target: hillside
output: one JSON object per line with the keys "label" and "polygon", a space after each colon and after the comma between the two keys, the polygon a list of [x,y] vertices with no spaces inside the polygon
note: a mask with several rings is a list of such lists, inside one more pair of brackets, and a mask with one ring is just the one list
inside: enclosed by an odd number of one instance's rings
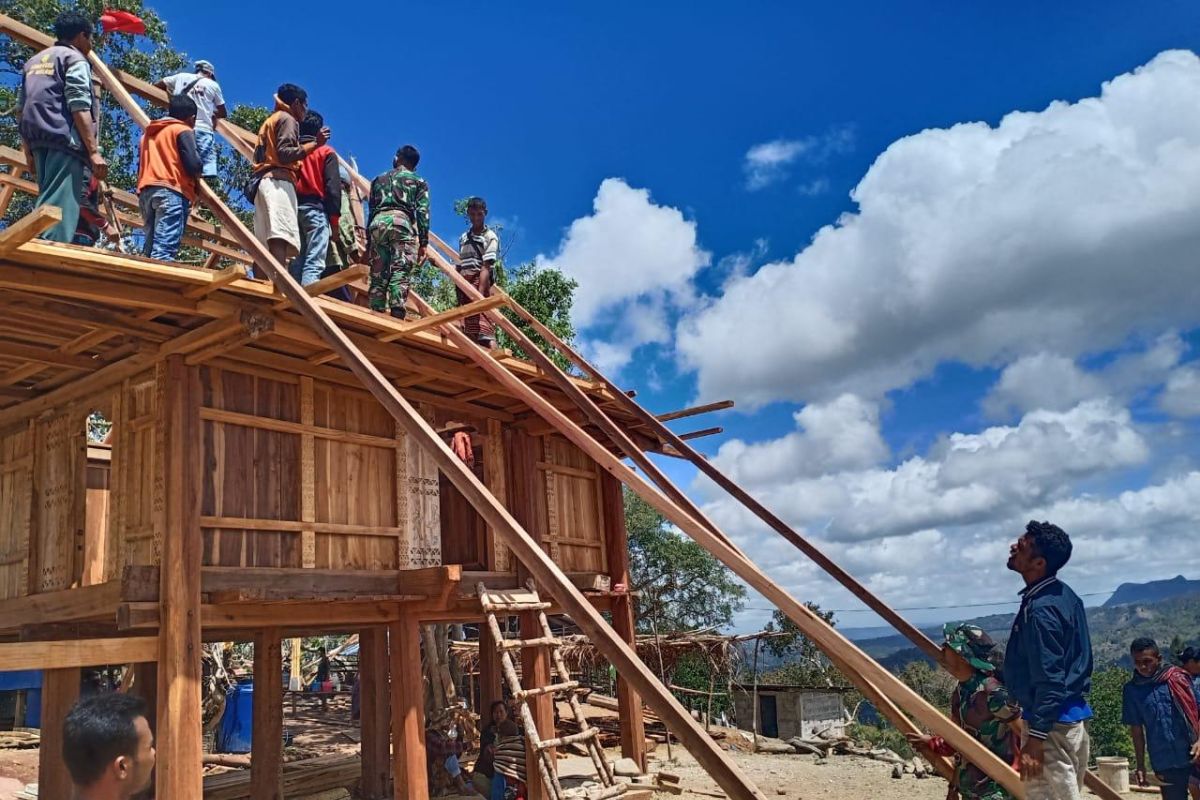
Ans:
{"label": "hillside", "polygon": [[1170,579],[1137,584],[1131,583],[1121,584],[1114,593],[1102,606],[1107,607],[1140,603],[1151,603],[1192,594],[1200,594],[1200,580],[1189,580],[1180,575]]}
{"label": "hillside", "polygon": [[[1175,637],[1189,643],[1200,641],[1200,594],[1194,593],[1159,601],[1094,607],[1087,610],[1095,660],[1098,668],[1111,664],[1129,665],[1128,644],[1137,636],[1150,636],[1166,648]],[[892,671],[897,671],[909,662],[922,659],[922,654],[900,635],[857,641],[858,646]],[[968,620],[986,630],[1002,645],[1007,639],[1013,614],[1000,614]],[[926,630],[937,642],[942,638],[939,628]]]}

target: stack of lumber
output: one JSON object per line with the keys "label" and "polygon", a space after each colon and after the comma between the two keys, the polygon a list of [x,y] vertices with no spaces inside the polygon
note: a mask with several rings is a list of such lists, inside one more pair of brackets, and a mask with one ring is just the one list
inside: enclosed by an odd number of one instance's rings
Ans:
{"label": "stack of lumber", "polygon": [[[362,774],[359,755],[344,756],[336,755],[316,758],[285,764],[283,769],[282,786],[285,797],[354,785]],[[204,800],[242,800],[250,797],[250,770],[237,770],[204,777]]]}
{"label": "stack of lumber", "polygon": [[16,729],[8,731],[0,731],[0,749],[21,749],[38,747],[40,742],[40,732],[35,729]]}

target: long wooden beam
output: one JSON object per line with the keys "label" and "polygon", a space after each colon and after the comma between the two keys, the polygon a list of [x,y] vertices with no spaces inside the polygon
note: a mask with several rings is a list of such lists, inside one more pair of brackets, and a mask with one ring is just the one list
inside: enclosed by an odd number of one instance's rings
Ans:
{"label": "long wooden beam", "polygon": [[[263,267],[279,290],[307,320],[381,404],[428,453],[467,500],[501,536],[534,577],[553,596],[592,639],[607,659],[631,681],[659,716],[673,726],[690,751],[717,782],[735,800],[766,800],[764,796],[721,750],[674,697],[665,690],[632,649],[622,641],[544,551],[516,521],[376,367],[254,236],[206,183],[200,182],[200,196],[255,258],[257,264]],[[95,73],[121,106],[144,128],[150,120],[94,52],[90,58]],[[442,329],[462,333],[451,324]],[[525,384],[513,376],[527,391]]]}
{"label": "long wooden beam", "polygon": [[158,642],[156,637],[124,637],[126,638],[80,639],[52,641],[0,643],[0,671],[30,670],[52,668],[59,669],[131,663],[154,662],[158,657]]}
{"label": "long wooden beam", "polygon": [[[735,405],[732,400],[724,400],[682,409],[655,416],[661,422],[665,422],[703,414],[715,411],[731,408]],[[517,311],[518,315],[527,318],[521,312]]]}
{"label": "long wooden beam", "polygon": [[15,250],[62,220],[62,213],[59,207],[44,205],[37,208],[0,232],[0,257],[6,257]]}

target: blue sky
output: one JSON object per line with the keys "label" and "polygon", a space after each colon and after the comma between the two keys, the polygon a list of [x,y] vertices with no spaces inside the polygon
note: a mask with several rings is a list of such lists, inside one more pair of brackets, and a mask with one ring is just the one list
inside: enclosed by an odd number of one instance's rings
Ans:
{"label": "blue sky", "polygon": [[[677,425],[680,431],[720,423],[726,433],[697,444],[896,605],[948,605],[1011,596],[1017,582],[1002,569],[1004,537],[1040,513],[1070,521],[1081,543],[1075,580],[1084,592],[1112,589],[1121,581],[1200,573],[1194,545],[1172,550],[1196,529],[1198,349],[1194,211],[1200,213],[1200,116],[1193,110],[1200,66],[1184,54],[1196,45],[1200,7],[1186,2],[1102,3],[665,3],[357,4],[351,9],[298,0],[282,20],[278,4],[156,2],[177,47],[215,63],[228,101],[266,103],[280,81],[301,83],[334,130],[334,144],[371,175],[387,166],[397,144],[416,143],[432,190],[434,229],[448,239],[460,229],[450,203],[480,193],[503,225],[509,263],[541,259],[581,279],[584,347],[657,411],[703,399],[734,398],[740,410]],[[848,610],[853,604],[674,460],[664,465],[801,598]],[[263,53],[266,32],[294,46],[274,58]],[[748,610],[737,625],[754,628],[767,614]],[[985,551],[989,558],[965,565],[953,555]],[[868,614],[844,614],[845,625],[874,624]],[[955,612],[930,610],[912,616],[940,620]]]}

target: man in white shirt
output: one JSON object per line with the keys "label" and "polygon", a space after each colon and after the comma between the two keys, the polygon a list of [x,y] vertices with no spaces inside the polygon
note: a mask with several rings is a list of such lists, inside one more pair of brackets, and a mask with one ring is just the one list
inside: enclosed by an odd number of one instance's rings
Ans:
{"label": "man in white shirt", "polygon": [[221,87],[215,80],[215,69],[211,62],[199,59],[195,64],[195,72],[183,72],[163,78],[156,85],[170,95],[185,94],[192,98],[198,107],[195,129],[195,139],[203,167],[202,178],[216,178],[217,159],[214,128],[216,121],[227,117],[227,111]]}

